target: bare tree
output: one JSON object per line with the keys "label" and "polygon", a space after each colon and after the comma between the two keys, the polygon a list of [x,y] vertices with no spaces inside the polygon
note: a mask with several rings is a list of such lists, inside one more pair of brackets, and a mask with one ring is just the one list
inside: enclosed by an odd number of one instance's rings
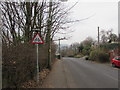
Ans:
{"label": "bare tree", "polygon": [[115,41],[113,42],[117,41],[118,38],[116,34],[112,33],[113,30],[111,29],[107,31],[103,30],[101,32],[101,36],[100,34],[101,38],[101,41],[104,45],[104,43],[108,43],[109,41],[109,43],[113,41]]}
{"label": "bare tree", "polygon": [[[69,21],[67,21],[66,18],[68,14],[69,11],[67,11],[63,8],[61,7],[61,3],[59,2],[52,2],[51,5],[52,7],[50,12],[49,9],[50,7],[48,2],[46,2],[46,0],[41,1],[43,2],[1,2],[0,4],[2,13],[2,17],[3,27],[4,27],[2,31],[3,33],[3,41],[6,42],[13,43],[15,44],[22,41],[25,42],[29,42],[31,40],[33,31],[32,32],[33,28],[39,28],[40,30],[40,34],[43,38],[47,38],[48,28],[50,26],[51,26],[51,30],[50,35],[52,39],[54,37],[56,33],[60,32],[60,30],[64,30],[68,28],[68,27],[64,25],[71,22]],[[50,15],[51,13],[51,17]],[[50,21],[52,22],[49,22]],[[49,24],[50,23],[52,24]]]}

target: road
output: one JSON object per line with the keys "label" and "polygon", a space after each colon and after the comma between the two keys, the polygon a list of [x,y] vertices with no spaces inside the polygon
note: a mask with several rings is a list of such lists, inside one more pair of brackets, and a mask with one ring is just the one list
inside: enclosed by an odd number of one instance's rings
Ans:
{"label": "road", "polygon": [[78,58],[63,58],[63,60],[60,60],[55,63],[53,67],[53,69],[46,79],[43,85],[44,88],[118,88],[118,69],[116,68],[111,67],[109,64],[101,64],[89,61],[84,60],[84,58],[76,59]]}

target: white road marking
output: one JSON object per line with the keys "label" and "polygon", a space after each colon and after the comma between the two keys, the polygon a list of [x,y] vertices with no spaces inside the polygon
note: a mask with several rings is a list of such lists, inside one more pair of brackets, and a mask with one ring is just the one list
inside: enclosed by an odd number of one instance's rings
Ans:
{"label": "white road marking", "polygon": [[116,81],[118,81],[118,77],[117,79],[108,74],[104,73],[104,75],[105,75],[112,79]]}

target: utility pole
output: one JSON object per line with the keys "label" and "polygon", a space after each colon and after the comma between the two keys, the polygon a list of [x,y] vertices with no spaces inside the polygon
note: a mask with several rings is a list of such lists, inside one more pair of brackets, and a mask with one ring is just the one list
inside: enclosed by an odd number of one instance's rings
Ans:
{"label": "utility pole", "polygon": [[98,28],[98,46],[100,42],[100,35],[99,26]]}
{"label": "utility pole", "polygon": [[59,37],[58,41],[59,39],[59,55],[58,59],[61,59],[61,54],[60,45],[60,41],[61,39]]}
{"label": "utility pole", "polygon": [[60,46],[61,48],[60,44],[61,46],[60,42],[61,40],[65,40],[67,38],[63,37],[65,38],[61,38],[57,39],[59,40],[59,59],[61,59],[61,49]]}

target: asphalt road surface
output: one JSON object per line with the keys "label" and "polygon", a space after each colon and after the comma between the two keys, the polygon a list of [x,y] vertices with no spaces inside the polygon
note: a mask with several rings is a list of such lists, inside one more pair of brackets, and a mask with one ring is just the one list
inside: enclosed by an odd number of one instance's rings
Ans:
{"label": "asphalt road surface", "polygon": [[43,85],[44,88],[118,88],[118,68],[114,68],[110,66],[112,65],[106,64],[101,64],[89,61],[87,61],[83,58],[79,59],[73,58],[63,58],[63,60],[60,60],[55,63],[53,67],[53,69],[46,79]]}

